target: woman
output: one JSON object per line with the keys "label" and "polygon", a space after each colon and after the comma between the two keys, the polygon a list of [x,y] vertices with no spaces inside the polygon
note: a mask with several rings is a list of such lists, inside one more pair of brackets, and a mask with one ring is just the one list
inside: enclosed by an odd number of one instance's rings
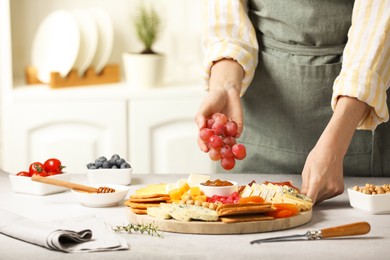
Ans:
{"label": "woman", "polygon": [[[216,112],[222,112],[237,122],[239,127],[240,142],[246,146],[248,156],[235,167],[234,172],[293,173],[302,174],[302,192],[310,197],[317,203],[341,194],[344,190],[343,175],[366,176],[390,176],[390,126],[387,122],[389,118],[387,92],[390,82],[390,0],[369,1],[361,0],[324,0],[250,0],[246,3],[238,0],[204,0],[202,4],[205,22],[203,43],[206,51],[206,78],[209,91],[202,103],[196,116],[196,122],[200,130],[205,127],[205,118]],[[207,146],[199,139],[198,143],[201,150],[208,152]]]}

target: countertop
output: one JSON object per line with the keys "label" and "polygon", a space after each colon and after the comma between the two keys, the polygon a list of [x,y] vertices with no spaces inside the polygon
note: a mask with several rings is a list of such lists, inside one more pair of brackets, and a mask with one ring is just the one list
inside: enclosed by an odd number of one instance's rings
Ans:
{"label": "countertop", "polygon": [[[130,250],[94,253],[72,254],[53,251],[0,234],[0,259],[28,259],[32,257],[39,259],[146,259],[262,259],[364,259],[372,258],[379,259],[389,259],[390,253],[390,215],[373,215],[351,208],[346,190],[342,195],[314,206],[312,220],[308,223],[301,226],[285,230],[264,233],[229,235],[200,235],[163,232],[163,238],[155,237],[144,234],[117,234],[127,239],[130,246]],[[70,191],[44,196],[38,196],[13,193],[7,173],[0,171],[0,208],[26,216],[34,220],[48,220],[87,216],[93,215],[104,218],[106,223],[113,226],[127,224],[127,208],[121,204],[107,208],[90,208],[83,206],[77,202]],[[250,241],[271,236],[302,234],[309,230],[314,230],[367,220],[372,227],[369,234],[357,237],[328,239],[308,241],[295,241],[250,245]],[[224,178],[238,181],[239,185],[244,185],[253,180],[259,181],[280,181],[291,180],[295,186],[301,186],[301,177],[296,175],[238,174],[219,174],[211,176],[217,178]],[[134,175],[130,188],[129,195],[137,189],[147,184],[154,183],[170,183],[182,178],[187,178],[189,174],[177,175]],[[390,182],[390,178],[356,178],[350,177],[345,179],[345,186],[350,187],[367,183],[382,184]],[[86,176],[82,174],[72,175],[72,181],[86,184]]]}

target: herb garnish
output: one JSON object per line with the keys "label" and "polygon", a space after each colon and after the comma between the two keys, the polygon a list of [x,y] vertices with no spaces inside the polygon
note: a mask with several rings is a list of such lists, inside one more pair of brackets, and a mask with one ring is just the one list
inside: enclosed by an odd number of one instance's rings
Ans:
{"label": "herb garnish", "polygon": [[129,223],[128,225],[118,226],[112,229],[117,233],[122,232],[130,233],[137,232],[142,233],[140,234],[146,233],[151,236],[163,237],[162,233],[160,231],[159,233],[158,227],[152,224],[153,223],[145,224],[133,224]]}

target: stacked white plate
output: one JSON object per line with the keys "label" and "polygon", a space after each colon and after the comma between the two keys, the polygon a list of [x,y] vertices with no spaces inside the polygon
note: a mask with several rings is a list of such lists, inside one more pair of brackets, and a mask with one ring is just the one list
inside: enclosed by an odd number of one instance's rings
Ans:
{"label": "stacked white plate", "polygon": [[72,68],[76,69],[81,77],[89,67],[93,67],[97,74],[101,72],[107,64],[112,51],[114,33],[111,18],[105,10],[100,8],[93,8],[84,10],[79,9],[71,11],[59,10],[55,11],[50,14],[41,22],[33,40],[31,61],[33,66],[37,69],[38,74],[37,76],[40,81],[46,84],[50,82],[50,76],[51,72],[58,72],[62,77],[66,77]]}

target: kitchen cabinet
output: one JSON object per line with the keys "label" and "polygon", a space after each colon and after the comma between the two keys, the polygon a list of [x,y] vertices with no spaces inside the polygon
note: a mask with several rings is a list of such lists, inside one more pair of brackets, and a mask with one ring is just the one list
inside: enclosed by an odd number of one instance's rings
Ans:
{"label": "kitchen cabinet", "polygon": [[210,173],[212,168],[211,161],[206,153],[201,152],[197,144],[198,131],[194,119],[195,115],[203,94],[197,91],[176,91],[169,94],[169,92],[154,96],[147,95],[132,99],[129,106],[129,153],[131,161],[137,167],[136,171],[143,173],[153,172],[156,173]]}
{"label": "kitchen cabinet", "polygon": [[[184,86],[159,88],[146,90],[130,89],[123,83],[100,86],[59,90],[53,91],[44,86],[27,87],[13,92],[12,99],[4,104],[2,132],[2,169],[12,172],[16,172],[26,169],[32,161],[42,161],[50,157],[59,157],[67,167],[67,172],[81,173],[85,172],[85,165],[101,155],[110,156],[115,153],[127,159],[132,166],[134,174],[157,173],[212,173],[212,162],[207,155],[199,150],[197,143],[198,132],[194,120],[194,116],[205,93],[199,86]],[[92,91],[93,95],[86,96]]]}
{"label": "kitchen cabinet", "polygon": [[66,172],[80,173],[85,171],[85,164],[101,155],[109,155],[116,153],[126,156],[126,145],[122,145],[127,141],[125,109],[127,104],[122,101],[118,102],[108,101],[69,101],[64,100],[56,102],[47,102],[43,105],[39,102],[15,102],[5,114],[7,123],[3,127],[4,140],[3,145],[4,152],[3,159],[3,167],[14,172],[27,169],[30,163],[36,161],[43,161],[52,157],[60,158],[66,167]]}

